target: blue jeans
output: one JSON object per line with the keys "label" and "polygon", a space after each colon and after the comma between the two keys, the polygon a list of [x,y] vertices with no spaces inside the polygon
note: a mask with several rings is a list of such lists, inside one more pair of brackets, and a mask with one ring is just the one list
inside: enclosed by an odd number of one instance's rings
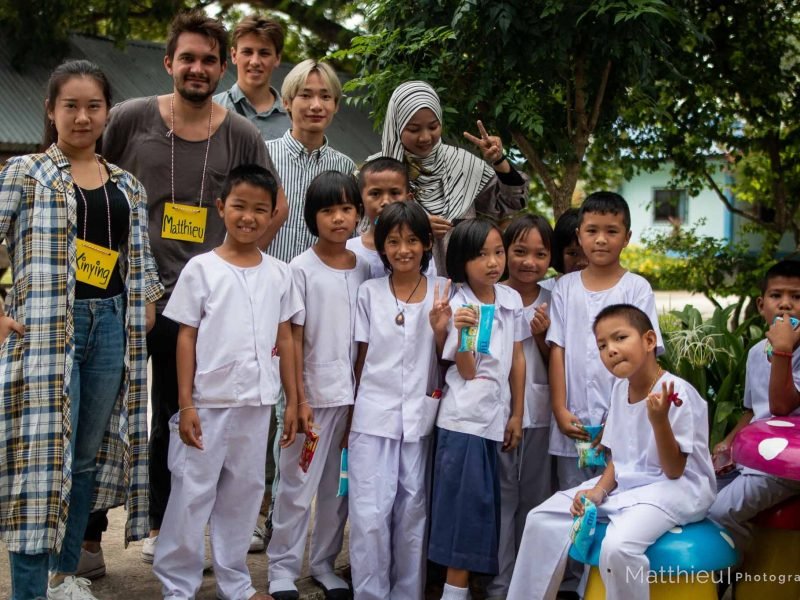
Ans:
{"label": "blue jeans", "polygon": [[96,458],[118,396],[124,371],[125,333],[125,295],[119,295],[112,298],[97,300],[76,300],[73,309],[75,332],[75,351],[69,391],[71,404],[71,420],[72,484],[66,530],[60,554],[41,554],[33,555],[10,553],[12,584],[12,600],[33,600],[46,595],[48,565],[51,571],[69,574],[76,572],[81,546],[94,492],[96,471]]}

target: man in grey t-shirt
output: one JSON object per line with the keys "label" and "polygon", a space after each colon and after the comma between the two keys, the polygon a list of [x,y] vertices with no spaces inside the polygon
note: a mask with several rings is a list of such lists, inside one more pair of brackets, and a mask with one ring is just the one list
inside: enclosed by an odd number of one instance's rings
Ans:
{"label": "man in grey t-shirt", "polygon": [[246,118],[258,128],[265,141],[281,137],[292,125],[280,95],[270,82],[273,71],[280,63],[284,40],[284,31],[278,22],[255,15],[251,15],[242,19],[234,30],[231,51],[232,62],[237,66],[237,82],[228,90],[215,95],[214,101]]}
{"label": "man in grey t-shirt", "polygon": [[[161,315],[182,269],[189,259],[221,244],[225,234],[224,224],[213,204],[230,169],[243,164],[258,164],[268,169],[280,181],[258,129],[244,118],[213,102],[212,96],[226,67],[227,32],[221,22],[195,11],[179,14],[171,23],[164,64],[174,83],[172,94],[134,99],[119,104],[111,112],[103,140],[103,154],[110,161],[129,171],[143,183],[148,199],[150,244],[165,288],[165,295],[157,305],[156,325],[148,335],[148,351],[152,359],[151,395],[152,419],[149,444],[150,454],[150,537],[142,546],[142,559],[151,563],[157,537],[168,501],[171,483],[167,460],[169,441],[169,418],[178,411],[176,351],[178,324]],[[265,249],[287,216],[287,202],[281,186],[278,194],[273,225],[259,243]],[[98,523],[94,517],[87,530],[87,539],[97,539],[92,530]]]}

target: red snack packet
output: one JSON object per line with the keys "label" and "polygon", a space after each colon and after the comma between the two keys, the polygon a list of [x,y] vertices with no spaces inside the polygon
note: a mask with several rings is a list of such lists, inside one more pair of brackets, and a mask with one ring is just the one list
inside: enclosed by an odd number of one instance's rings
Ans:
{"label": "red snack packet", "polygon": [[319,435],[313,432],[313,430],[306,433],[306,438],[301,451],[299,465],[303,472],[307,473],[308,469],[313,458],[316,450],[319,438]]}
{"label": "red snack packet", "polygon": [[681,406],[683,404],[683,400],[680,398],[676,392],[674,392],[668,396],[668,401],[672,402],[677,407]]}

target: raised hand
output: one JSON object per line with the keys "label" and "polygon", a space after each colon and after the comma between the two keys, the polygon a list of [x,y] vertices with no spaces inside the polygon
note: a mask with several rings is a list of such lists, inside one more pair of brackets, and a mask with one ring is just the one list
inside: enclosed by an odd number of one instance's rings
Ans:
{"label": "raised hand", "polygon": [[438,280],[434,284],[434,299],[432,308],[429,314],[429,318],[430,324],[434,332],[446,332],[449,327],[450,321],[452,317],[452,310],[449,303],[450,297],[451,281],[449,278],[444,286],[441,295],[440,293]]}
{"label": "raised hand", "polygon": [[470,327],[476,326],[478,323],[478,315],[475,309],[467,307],[461,307],[456,310],[454,317],[454,326],[459,330]]}
{"label": "raised hand", "polygon": [[670,383],[662,382],[662,393],[652,392],[646,398],[646,405],[649,419],[652,425],[659,422],[664,422],[667,418],[671,403],[676,397],[674,393],[674,381],[670,381]]}
{"label": "raised hand", "polygon": [[530,330],[532,335],[542,335],[546,333],[550,325],[550,320],[547,311],[548,303],[544,303],[535,308],[535,313],[530,323]]}
{"label": "raised hand", "polygon": [[500,137],[496,136],[490,136],[487,132],[482,122],[478,119],[477,123],[480,139],[466,131],[463,134],[465,138],[479,148],[482,154],[484,160],[493,165],[502,159],[504,155],[503,146]]}

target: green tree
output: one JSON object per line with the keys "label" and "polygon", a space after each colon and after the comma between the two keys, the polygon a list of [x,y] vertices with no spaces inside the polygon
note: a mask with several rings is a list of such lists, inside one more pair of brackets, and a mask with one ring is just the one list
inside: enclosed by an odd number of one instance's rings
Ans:
{"label": "green tree", "polygon": [[515,0],[500,2],[493,0],[377,0],[368,15],[369,35],[354,38],[352,48],[335,56],[355,56],[361,65],[358,78],[348,88],[366,91],[361,101],[371,103],[377,123],[381,121],[390,93],[397,84],[408,79],[426,79],[441,93],[450,137],[458,137],[462,129],[474,130],[475,119],[480,118],[518,148],[551,200],[557,216],[568,207],[583,169],[587,151],[593,141],[603,139],[603,147],[614,148],[614,123],[632,88],[649,81],[656,58],[670,51],[668,39],[679,31],[693,30],[685,15],[660,0]]}
{"label": "green tree", "polygon": [[[639,167],[654,168],[665,159],[673,160],[675,181],[692,190],[710,186],[727,209],[739,216],[760,235],[762,256],[773,258],[781,238],[788,234],[790,245],[800,251],[800,2],[744,0],[713,0],[681,2],[702,35],[688,33],[675,39],[673,51],[657,62],[658,75],[637,89],[638,98],[624,106],[616,126],[618,137],[628,144],[623,156],[638,161]],[[732,182],[728,190],[717,184],[719,171],[727,172]]]}

